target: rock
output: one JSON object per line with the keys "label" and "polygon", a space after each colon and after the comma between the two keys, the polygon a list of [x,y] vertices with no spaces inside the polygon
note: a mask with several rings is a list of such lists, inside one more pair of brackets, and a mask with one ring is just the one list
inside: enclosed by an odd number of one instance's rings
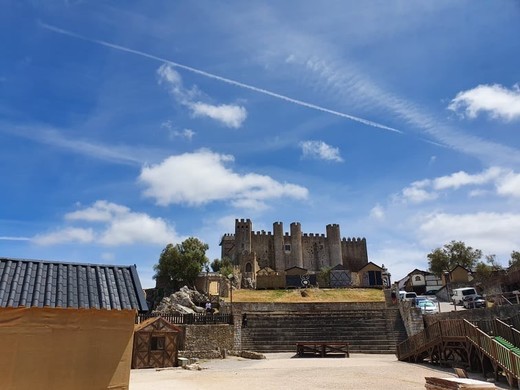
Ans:
{"label": "rock", "polygon": [[262,354],[257,352],[249,351],[242,351],[240,355],[241,357],[251,359],[258,359],[258,360],[267,358]]}
{"label": "rock", "polygon": [[164,297],[154,311],[154,313],[169,314],[185,314],[202,313],[206,310],[202,307],[198,306],[193,302],[201,303],[206,301],[206,297],[202,294],[195,290],[190,290],[186,285],[168,297]]}

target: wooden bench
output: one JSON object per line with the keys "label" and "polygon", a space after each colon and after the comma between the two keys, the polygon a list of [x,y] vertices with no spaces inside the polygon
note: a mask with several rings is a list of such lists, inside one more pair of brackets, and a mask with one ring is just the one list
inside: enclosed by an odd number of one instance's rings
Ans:
{"label": "wooden bench", "polygon": [[309,356],[328,357],[338,357],[340,356],[345,357],[349,357],[349,343],[343,342],[296,342],[297,355],[300,357]]}

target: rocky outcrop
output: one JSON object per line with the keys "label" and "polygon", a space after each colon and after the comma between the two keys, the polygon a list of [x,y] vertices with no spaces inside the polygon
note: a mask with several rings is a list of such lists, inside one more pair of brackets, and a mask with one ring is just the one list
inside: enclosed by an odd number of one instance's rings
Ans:
{"label": "rocky outcrop", "polygon": [[168,297],[163,298],[153,313],[170,314],[185,314],[202,313],[206,310],[194,302],[201,304],[205,302],[207,298],[202,294],[195,290],[192,290],[185,286],[178,291],[172,294]]}

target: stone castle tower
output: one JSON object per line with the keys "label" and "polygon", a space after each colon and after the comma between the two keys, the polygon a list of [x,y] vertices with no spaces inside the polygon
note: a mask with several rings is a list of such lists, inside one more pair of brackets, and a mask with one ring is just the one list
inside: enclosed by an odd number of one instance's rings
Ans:
{"label": "stone castle tower", "polygon": [[251,258],[252,253],[256,260],[253,265],[247,261],[251,268],[248,272],[253,272],[257,268],[268,267],[276,271],[283,271],[292,267],[304,268],[310,271],[318,271],[324,267],[333,267],[340,264],[350,271],[357,272],[368,263],[367,247],[365,238],[341,238],[340,228],[338,224],[330,224],[326,226],[326,234],[312,234],[302,233],[301,224],[296,222],[290,223],[290,233],[284,231],[283,222],[274,222],[272,232],[259,231],[254,233],[251,219],[235,219],[235,234],[225,234],[221,241],[221,256],[230,258],[234,265],[238,265],[244,270],[246,260]]}

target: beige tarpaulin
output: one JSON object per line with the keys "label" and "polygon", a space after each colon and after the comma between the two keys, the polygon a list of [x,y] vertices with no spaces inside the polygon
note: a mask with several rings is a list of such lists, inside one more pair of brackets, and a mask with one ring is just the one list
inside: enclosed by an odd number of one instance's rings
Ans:
{"label": "beige tarpaulin", "polygon": [[43,389],[62,390],[128,389],[132,352],[132,346],[135,312],[131,310],[122,311],[75,309],[41,308],[0,308],[0,390],[32,390]]}

